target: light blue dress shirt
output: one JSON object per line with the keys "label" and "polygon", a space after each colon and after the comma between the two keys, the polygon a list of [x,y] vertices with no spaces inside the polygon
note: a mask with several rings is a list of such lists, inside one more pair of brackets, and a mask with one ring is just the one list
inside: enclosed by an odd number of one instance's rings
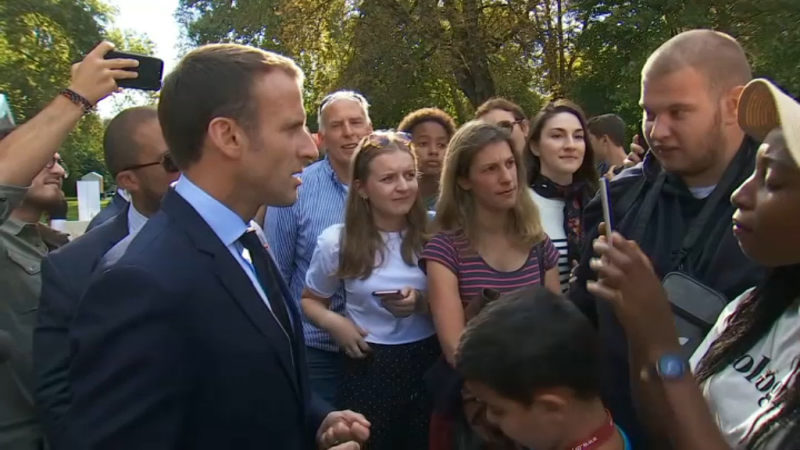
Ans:
{"label": "light blue dress shirt", "polygon": [[[343,222],[348,188],[340,182],[329,161],[328,157],[305,168],[300,177],[304,183],[298,188],[298,200],[290,207],[268,207],[266,218],[265,231],[271,251],[284,279],[288,285],[292,300],[299,306],[302,291],[305,286],[306,276],[319,236],[326,228]],[[301,315],[306,345],[313,348],[338,353],[339,347],[328,332],[313,325],[305,315]],[[330,299],[330,309],[342,315],[346,312],[343,285]]]}
{"label": "light blue dress shirt", "polygon": [[209,226],[245,272],[267,307],[271,308],[268,298],[257,277],[248,252],[239,241],[243,234],[250,228],[237,214],[194,184],[182,174],[174,188],[177,193],[193,207]]}

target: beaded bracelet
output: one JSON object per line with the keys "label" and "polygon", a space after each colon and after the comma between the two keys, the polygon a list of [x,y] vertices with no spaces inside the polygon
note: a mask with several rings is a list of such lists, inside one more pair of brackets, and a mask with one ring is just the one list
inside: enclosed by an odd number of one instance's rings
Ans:
{"label": "beaded bracelet", "polygon": [[94,109],[94,105],[90,102],[84,97],[70,89],[63,89],[58,93],[63,96],[69,100],[74,104],[80,106],[85,114],[90,112]]}

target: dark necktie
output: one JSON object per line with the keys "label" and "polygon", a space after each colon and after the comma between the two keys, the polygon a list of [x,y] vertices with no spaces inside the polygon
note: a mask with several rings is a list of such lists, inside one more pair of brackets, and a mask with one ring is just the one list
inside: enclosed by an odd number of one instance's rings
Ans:
{"label": "dark necktie", "polygon": [[291,336],[292,328],[287,309],[284,297],[281,292],[276,275],[276,271],[271,258],[254,230],[249,230],[242,235],[240,241],[250,254],[253,266],[260,284],[266,293],[271,310],[287,334]]}

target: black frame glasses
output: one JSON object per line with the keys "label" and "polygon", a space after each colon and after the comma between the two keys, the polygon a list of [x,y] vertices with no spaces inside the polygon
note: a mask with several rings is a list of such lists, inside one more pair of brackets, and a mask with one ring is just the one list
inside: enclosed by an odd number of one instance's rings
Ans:
{"label": "black frame glasses", "polygon": [[130,166],[119,171],[133,171],[152,166],[157,165],[161,165],[166,172],[170,173],[174,173],[179,172],[179,168],[176,165],[169,152],[165,152],[158,161],[154,162],[146,163]]}
{"label": "black frame glasses", "polygon": [[509,132],[513,132],[514,126],[518,125],[524,121],[526,119],[517,119],[513,121],[500,121],[496,123],[497,126]]}
{"label": "black frame glasses", "polygon": [[65,180],[69,176],[69,172],[67,167],[63,159],[59,157],[54,156],[51,161],[48,162],[45,167],[47,170],[51,169],[57,164],[62,168],[64,172],[64,176]]}

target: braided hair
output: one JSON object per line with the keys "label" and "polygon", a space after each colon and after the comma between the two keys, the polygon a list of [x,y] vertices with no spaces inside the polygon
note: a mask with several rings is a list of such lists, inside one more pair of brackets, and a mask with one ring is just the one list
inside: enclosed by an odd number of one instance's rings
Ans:
{"label": "braided hair", "polygon": [[[739,304],[722,333],[712,344],[697,366],[696,375],[698,383],[702,383],[734,362],[765,337],[784,313],[800,296],[800,264],[772,268],[761,283]],[[778,448],[797,448],[800,443],[800,426],[797,419],[800,418],[800,379],[794,375],[772,401],[772,406],[760,415],[758,419],[779,409],[778,413],[766,423],[755,430],[750,430],[751,436],[748,440],[747,450],[764,449],[767,441],[774,437],[777,431],[783,429],[788,425],[792,428],[782,437],[782,445]]]}

